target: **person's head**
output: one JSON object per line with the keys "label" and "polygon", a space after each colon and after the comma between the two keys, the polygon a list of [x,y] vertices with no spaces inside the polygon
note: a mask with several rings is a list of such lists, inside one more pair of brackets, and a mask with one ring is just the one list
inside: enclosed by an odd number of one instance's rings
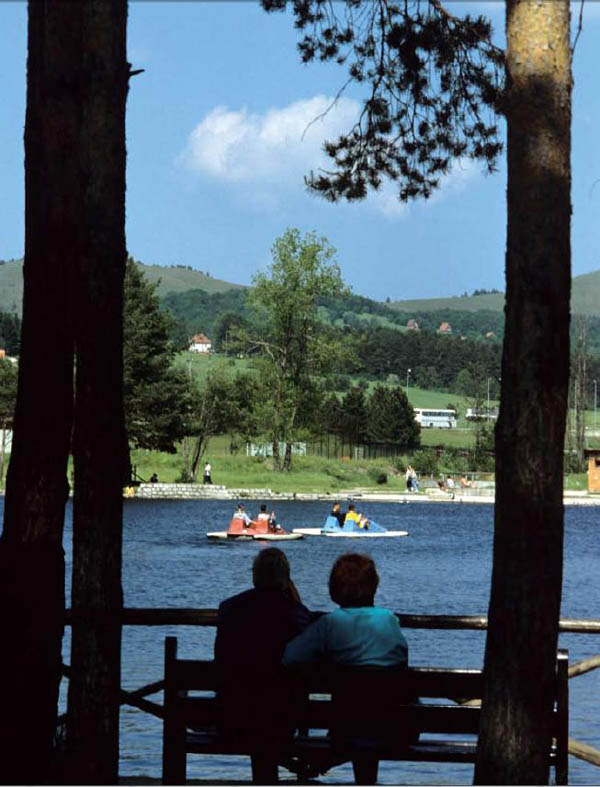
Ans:
{"label": "person's head", "polygon": [[241,503],[237,505],[237,510],[241,512],[244,511],[244,507]]}
{"label": "person's head", "polygon": [[338,510],[339,512],[340,504],[337,502],[335,502],[333,505],[332,510],[337,512]]}
{"label": "person's head", "polygon": [[285,590],[289,587],[290,581],[290,567],[286,556],[280,549],[274,548],[266,548],[259,553],[254,560],[252,570],[254,587],[258,589]]}
{"label": "person's head", "polygon": [[267,508],[266,504],[261,504],[260,508],[260,512],[262,513],[266,513],[267,509]]}
{"label": "person's head", "polygon": [[355,504],[353,503],[349,503],[348,506],[348,511],[354,511],[355,509]]}
{"label": "person's head", "polygon": [[335,562],[332,568],[329,579],[329,592],[333,601],[343,607],[351,607],[372,606],[377,588],[379,583],[379,579],[374,562],[371,558],[365,555],[354,553],[346,553],[339,557]]}

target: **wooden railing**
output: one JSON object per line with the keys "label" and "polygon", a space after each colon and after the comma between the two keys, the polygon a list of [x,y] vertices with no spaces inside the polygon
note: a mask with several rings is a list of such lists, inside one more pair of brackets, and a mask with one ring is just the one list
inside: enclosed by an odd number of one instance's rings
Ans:
{"label": "wooden railing", "polygon": [[[204,608],[124,608],[122,612],[121,623],[127,626],[216,626],[217,618],[217,610]],[[487,630],[487,616],[418,615],[397,613],[401,626],[406,629],[459,630]],[[129,705],[159,718],[164,718],[163,706],[145,698],[164,689],[164,681],[160,680],[146,685],[134,691],[120,690],[120,701],[122,705]],[[566,618],[559,621],[559,633],[600,634],[600,619],[574,619]],[[569,739],[569,753],[589,763],[600,767],[600,751],[580,741]],[[569,667],[569,678],[584,674],[600,667],[600,654],[591,658],[575,663]],[[74,617],[71,610],[66,610],[65,625],[73,625]],[[63,675],[68,678],[70,673],[70,667],[63,665]],[[65,723],[67,715],[63,714],[58,719],[58,725]],[[90,616],[86,615],[88,622]]]}

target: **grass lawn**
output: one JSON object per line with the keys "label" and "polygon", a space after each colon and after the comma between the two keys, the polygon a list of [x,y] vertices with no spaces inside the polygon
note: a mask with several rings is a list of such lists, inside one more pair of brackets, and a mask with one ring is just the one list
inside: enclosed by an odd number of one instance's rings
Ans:
{"label": "grass lawn", "polygon": [[[206,456],[211,462],[213,483],[231,488],[267,488],[277,492],[314,492],[335,494],[342,490],[361,489],[393,493],[405,491],[404,468],[411,457],[400,457],[395,461],[381,459],[367,460],[336,460],[310,456],[294,456],[290,473],[278,473],[273,470],[272,460],[256,457],[247,457],[241,454],[233,456],[228,453],[228,440],[222,437],[212,439]],[[146,481],[155,471],[162,483],[174,483],[181,473],[182,463],[179,453],[173,455],[143,450],[132,451],[132,462],[136,467],[139,476]],[[587,487],[587,473],[569,473],[564,476],[564,488],[570,490],[585,491]],[[464,469],[445,464],[442,458],[438,471],[458,475]],[[376,480],[380,473],[387,474],[387,482],[379,485]],[[200,482],[203,462],[201,462],[199,476]]]}

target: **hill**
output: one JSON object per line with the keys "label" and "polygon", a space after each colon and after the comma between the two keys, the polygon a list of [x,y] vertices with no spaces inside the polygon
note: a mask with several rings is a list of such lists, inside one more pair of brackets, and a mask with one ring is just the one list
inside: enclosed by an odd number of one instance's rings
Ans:
{"label": "hill", "polygon": [[157,293],[161,298],[170,293],[186,292],[190,290],[202,290],[209,294],[222,293],[232,290],[239,290],[244,289],[243,285],[234,284],[216,279],[197,270],[182,266],[174,266],[166,267],[155,265],[148,266],[138,262],[147,280],[153,283],[159,282]]}
{"label": "hill", "polygon": [[[391,309],[408,313],[437,312],[448,310],[466,312],[483,311],[489,311],[502,312],[504,308],[504,293],[488,293],[486,294],[430,299],[420,299],[397,301],[387,304]],[[572,313],[590,316],[600,316],[600,270],[595,272],[574,277],[572,281]]]}
{"label": "hill", "polygon": [[[185,266],[171,266],[145,265],[138,262],[148,280],[152,282],[159,282],[158,294],[162,299],[169,293],[181,293],[193,290],[201,290],[209,294],[224,293],[234,290],[243,290],[244,286],[214,278],[199,271]],[[392,311],[402,312],[412,315],[424,312],[442,312],[446,311],[473,312],[503,312],[504,304],[504,293],[488,293],[476,295],[442,298],[405,300],[384,304]],[[600,316],[600,271],[574,277],[572,285],[572,313],[590,316]],[[22,303],[22,260],[0,261],[0,311],[21,313]],[[366,302],[370,300],[360,298]]]}
{"label": "hill", "polygon": [[[170,266],[146,265],[138,262],[146,277],[152,283],[159,282],[157,293],[161,298],[171,292],[180,293],[195,289],[199,289],[211,294],[244,289],[242,285],[235,284],[216,279],[197,270],[182,266]],[[21,314],[22,308],[23,286],[22,276],[23,260],[0,261],[0,312],[5,312]]]}

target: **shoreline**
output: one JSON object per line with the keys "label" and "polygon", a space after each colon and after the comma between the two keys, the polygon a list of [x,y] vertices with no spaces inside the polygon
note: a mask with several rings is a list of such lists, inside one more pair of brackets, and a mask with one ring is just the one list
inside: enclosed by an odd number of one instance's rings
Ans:
{"label": "shoreline", "polygon": [[[367,489],[356,488],[332,492],[299,493],[285,492],[276,492],[267,488],[228,488],[220,485],[144,483],[135,488],[135,495],[124,495],[128,497],[143,499],[178,499],[243,500],[267,500],[316,501],[331,502],[337,500],[359,500],[368,502],[404,504],[421,503],[494,504],[495,500],[493,488],[472,489],[468,491],[458,489],[451,493],[432,488],[421,492],[379,492]],[[600,504],[600,494],[591,494],[586,491],[567,491],[563,495],[563,505],[595,506]]]}

